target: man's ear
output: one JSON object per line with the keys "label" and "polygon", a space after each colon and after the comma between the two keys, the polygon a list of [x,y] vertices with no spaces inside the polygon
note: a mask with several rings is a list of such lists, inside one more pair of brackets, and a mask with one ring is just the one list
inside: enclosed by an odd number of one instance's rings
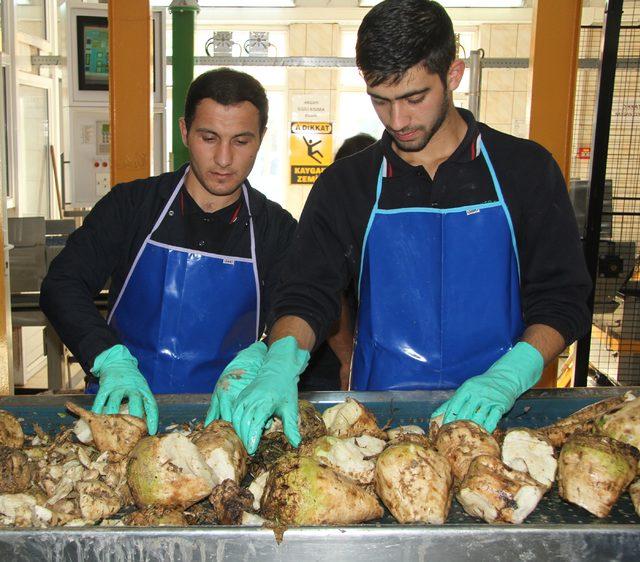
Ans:
{"label": "man's ear", "polygon": [[179,121],[179,125],[181,133],[182,141],[186,148],[187,146],[188,148],[188,133],[185,119],[184,117],[180,117]]}
{"label": "man's ear", "polygon": [[447,75],[447,82],[449,91],[455,90],[459,85],[461,81],[464,74],[465,68],[464,61],[460,59],[454,60],[449,69]]}

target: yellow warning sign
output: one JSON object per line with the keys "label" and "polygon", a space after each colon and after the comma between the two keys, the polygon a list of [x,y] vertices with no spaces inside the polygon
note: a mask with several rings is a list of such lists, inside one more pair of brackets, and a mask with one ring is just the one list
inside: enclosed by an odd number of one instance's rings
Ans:
{"label": "yellow warning sign", "polygon": [[290,144],[291,184],[313,184],[321,172],[331,163],[333,155],[332,144],[332,123],[291,122]]}

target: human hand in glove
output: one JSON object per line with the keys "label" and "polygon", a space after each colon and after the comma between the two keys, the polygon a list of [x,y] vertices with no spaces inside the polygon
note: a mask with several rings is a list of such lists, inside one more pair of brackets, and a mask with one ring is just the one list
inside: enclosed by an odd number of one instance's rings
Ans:
{"label": "human hand in glove", "polygon": [[256,451],[264,426],[274,414],[282,420],[284,433],[290,443],[296,448],[300,443],[301,439],[298,429],[298,393],[297,386],[300,375],[307,366],[310,355],[308,351],[299,348],[295,337],[288,336],[271,344],[256,377],[238,396],[232,418],[235,430],[242,440],[248,453],[252,454]]}
{"label": "human hand in glove", "polygon": [[91,371],[99,380],[99,388],[91,410],[95,413],[117,414],[124,398],[128,398],[129,413],[134,416],[146,419],[149,434],[153,435],[157,432],[158,424],[158,411],[157,404],[145,378],[138,369],[138,363],[125,346],[118,344],[104,351],[96,357]]}
{"label": "human hand in glove", "polygon": [[262,342],[256,342],[245,349],[240,351],[224,370],[218,380],[211,398],[210,404],[205,421],[205,427],[215,420],[220,419],[231,422],[236,399],[243,389],[254,380],[267,354],[267,346]]}
{"label": "human hand in glove", "polygon": [[543,357],[536,348],[525,342],[519,342],[513,348],[497,361],[483,374],[468,379],[458,388],[453,397],[443,404],[432,414],[432,419],[444,413],[443,424],[458,420],[468,419],[484,426],[488,432],[492,432],[503,415],[512,408],[516,399],[539,381],[544,365]]}

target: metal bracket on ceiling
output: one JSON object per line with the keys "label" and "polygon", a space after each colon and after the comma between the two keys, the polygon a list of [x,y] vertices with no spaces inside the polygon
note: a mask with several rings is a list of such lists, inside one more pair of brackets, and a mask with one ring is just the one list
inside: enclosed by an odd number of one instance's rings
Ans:
{"label": "metal bracket on ceiling", "polygon": [[66,58],[58,55],[44,55],[46,56],[38,55],[34,55],[30,58],[32,66],[60,66],[66,63]]}

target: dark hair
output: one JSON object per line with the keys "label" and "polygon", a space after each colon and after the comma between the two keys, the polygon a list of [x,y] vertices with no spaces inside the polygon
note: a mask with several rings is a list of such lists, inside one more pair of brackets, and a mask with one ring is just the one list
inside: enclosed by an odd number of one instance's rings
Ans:
{"label": "dark hair", "polygon": [[364,18],[358,30],[356,49],[356,63],[367,83],[372,86],[388,82],[392,84],[397,83],[409,69],[422,62],[427,70],[438,75],[446,87],[447,73],[456,55],[456,42],[451,19],[441,5],[431,0],[385,0],[371,9]]}
{"label": "dark hair", "polygon": [[346,139],[338,149],[335,155],[334,161],[351,155],[361,151],[377,141],[372,135],[364,133],[360,133],[356,135]]}
{"label": "dark hair", "polygon": [[225,106],[237,104],[246,101],[251,103],[259,110],[260,132],[263,133],[266,127],[268,118],[268,101],[265,90],[258,80],[248,74],[228,68],[220,68],[205,72],[199,76],[191,83],[186,96],[184,114],[186,128],[189,129],[193,121],[198,103],[204,99],[210,99]]}

